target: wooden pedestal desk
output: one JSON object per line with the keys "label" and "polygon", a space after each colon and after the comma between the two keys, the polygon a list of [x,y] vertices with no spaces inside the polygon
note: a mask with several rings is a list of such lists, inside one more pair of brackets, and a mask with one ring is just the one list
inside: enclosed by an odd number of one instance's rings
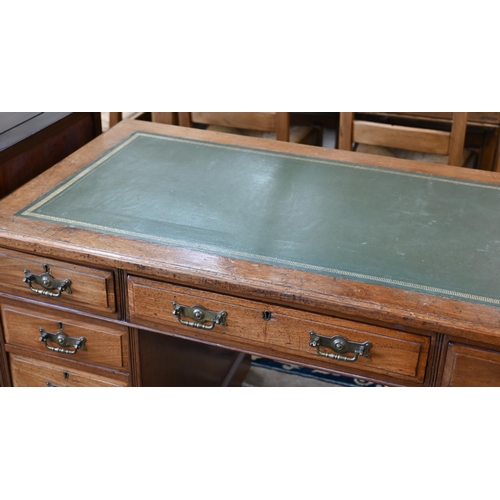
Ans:
{"label": "wooden pedestal desk", "polygon": [[124,121],[0,201],[0,259],[1,371],[3,385],[133,386],[138,385],[238,385],[245,373],[249,353],[392,385],[500,386],[500,174],[420,163],[137,121]]}

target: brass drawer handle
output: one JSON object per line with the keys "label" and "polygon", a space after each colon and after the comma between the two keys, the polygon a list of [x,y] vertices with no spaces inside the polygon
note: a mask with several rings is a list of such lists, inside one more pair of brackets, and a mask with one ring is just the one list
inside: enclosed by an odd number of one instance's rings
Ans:
{"label": "brass drawer handle", "polygon": [[[219,324],[222,326],[227,326],[225,321],[227,313],[225,311],[217,312],[208,310],[202,306],[193,306],[191,307],[180,305],[173,301],[174,310],[172,312],[173,315],[177,316],[179,322],[183,325],[201,329],[210,330],[214,328],[215,324]],[[181,316],[185,316],[196,321],[186,321],[181,318]]]}
{"label": "brass drawer handle", "polygon": [[[63,280],[55,279],[50,273],[50,269],[48,265],[44,265],[45,272],[39,276],[26,269],[24,271],[26,277],[22,280],[27,283],[30,289],[37,294],[52,297],[59,297],[62,291],[65,291],[70,294],[72,293],[70,286],[72,280],[68,279]],[[34,287],[33,283],[40,285],[43,289]],[[56,292],[52,292],[49,290],[57,290]]]}
{"label": "brass drawer handle", "polygon": [[[349,341],[345,337],[338,335],[331,337],[320,336],[312,330],[310,333],[310,341],[309,345],[316,348],[318,355],[341,361],[354,362],[357,360],[359,355],[369,358],[371,357],[370,350],[372,345],[371,342],[358,343]],[[327,347],[340,354],[328,353],[320,350],[320,347]],[[340,355],[346,353],[354,353],[354,357],[349,357]]]}
{"label": "brass drawer handle", "polygon": [[[62,323],[59,323],[60,331],[56,333],[51,333],[46,331],[42,328],[39,329],[41,335],[39,339],[41,341],[45,344],[46,348],[52,351],[73,355],[79,350],[87,351],[85,343],[86,341],[85,337],[75,338],[70,337],[62,331],[63,328]],[[48,345],[48,342],[56,343],[61,347],[56,347]],[[71,350],[62,348],[69,346],[75,348]]]}

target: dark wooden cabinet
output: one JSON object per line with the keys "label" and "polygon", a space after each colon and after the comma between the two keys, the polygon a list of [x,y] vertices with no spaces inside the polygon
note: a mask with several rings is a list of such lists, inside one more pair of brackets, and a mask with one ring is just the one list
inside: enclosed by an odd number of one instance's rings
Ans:
{"label": "dark wooden cabinet", "polygon": [[100,113],[83,112],[79,113],[24,113],[0,113],[0,198],[13,191],[84,145],[101,133],[101,118]]}

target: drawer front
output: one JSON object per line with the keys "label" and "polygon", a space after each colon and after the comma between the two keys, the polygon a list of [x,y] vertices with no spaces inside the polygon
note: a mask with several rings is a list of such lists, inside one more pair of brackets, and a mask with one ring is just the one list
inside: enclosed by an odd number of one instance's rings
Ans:
{"label": "drawer front", "polygon": [[[430,345],[430,338],[426,336],[401,332],[389,329],[341,319],[271,307],[272,317],[268,324],[266,335],[275,345],[280,345],[284,349],[295,351],[306,357],[310,363],[318,362],[335,364],[345,370],[356,369],[420,382],[424,381]],[[345,352],[333,350],[330,346],[335,339],[354,345]],[[318,346],[310,345],[314,336],[322,338]],[[369,358],[362,354],[366,352],[366,343],[369,343]],[[337,360],[330,358],[333,354],[345,359]],[[357,356],[355,350],[360,351]]]}
{"label": "drawer front", "polygon": [[[225,326],[215,324],[213,331],[221,342],[227,339],[227,345],[231,347],[231,340],[266,346],[275,356],[320,367],[352,372],[362,371],[406,379],[421,384],[424,380],[430,346],[430,336],[406,333],[347,320],[294,310],[290,309],[162,283],[135,277],[129,277],[128,288],[130,318],[132,322],[157,328],[170,327],[193,333],[193,327],[180,325],[177,317],[173,313],[173,302],[191,307],[198,306],[217,312],[226,311]],[[312,332],[327,340],[341,335],[348,343],[371,344],[368,357],[361,355],[356,356],[354,352],[341,353],[342,359],[334,359],[323,354],[339,354],[328,347],[319,348],[310,346]],[[184,318],[189,322],[192,318]]]}
{"label": "drawer front", "polygon": [[[250,334],[252,339],[265,342],[265,323],[263,319],[263,312],[265,308],[250,301],[236,299],[213,293],[200,291],[135,277],[129,277],[128,282],[129,312],[131,322],[142,325],[160,329],[165,328],[173,328],[190,333],[193,338],[204,329],[180,324],[178,317],[173,314],[174,308],[174,302],[181,306],[190,307],[201,306],[207,310],[216,313],[226,312],[226,318],[225,325],[216,322],[213,326],[210,321],[200,323],[211,329],[209,333],[220,334],[227,338],[248,339]],[[181,314],[180,319],[187,322],[195,322],[194,319]]]}
{"label": "drawer front", "polygon": [[[129,366],[128,345],[128,330],[125,326],[108,324],[102,321],[80,317],[66,312],[39,307],[27,309],[23,305],[15,306],[4,304],[0,305],[4,335],[6,346],[11,345],[29,349],[40,353],[53,355],[63,358],[118,370],[128,371]],[[75,340],[84,338],[77,349]],[[44,333],[50,334],[45,336],[45,341],[41,340]],[[60,340],[56,337],[62,333]]]}
{"label": "drawer front", "polygon": [[113,387],[126,386],[123,382],[73,369],[61,368],[56,365],[49,363],[18,356],[10,355],[10,362],[12,381],[14,387]]}
{"label": "drawer front", "polygon": [[442,381],[442,386],[471,387],[500,387],[500,352],[485,349],[477,347],[453,343],[449,343],[447,351],[446,359]]}
{"label": "drawer front", "polygon": [[[34,256],[27,255],[0,249],[0,270],[2,278],[0,282],[0,290],[7,293],[37,300],[41,302],[72,307],[109,315],[114,315],[117,310],[116,304],[114,276],[113,272],[85,267]],[[40,283],[47,283],[52,282],[48,289]],[[70,285],[60,285],[68,280]],[[59,285],[63,287],[62,291],[58,290]],[[23,281],[27,278],[29,282]]]}

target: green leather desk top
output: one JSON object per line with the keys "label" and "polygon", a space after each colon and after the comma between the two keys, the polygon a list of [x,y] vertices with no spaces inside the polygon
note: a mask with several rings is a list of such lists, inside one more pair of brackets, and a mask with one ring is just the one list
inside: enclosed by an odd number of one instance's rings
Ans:
{"label": "green leather desk top", "polygon": [[211,253],[401,288],[500,307],[500,186],[404,171],[226,145],[143,132],[136,132],[74,175],[19,212],[19,216],[143,240],[190,248]]}

